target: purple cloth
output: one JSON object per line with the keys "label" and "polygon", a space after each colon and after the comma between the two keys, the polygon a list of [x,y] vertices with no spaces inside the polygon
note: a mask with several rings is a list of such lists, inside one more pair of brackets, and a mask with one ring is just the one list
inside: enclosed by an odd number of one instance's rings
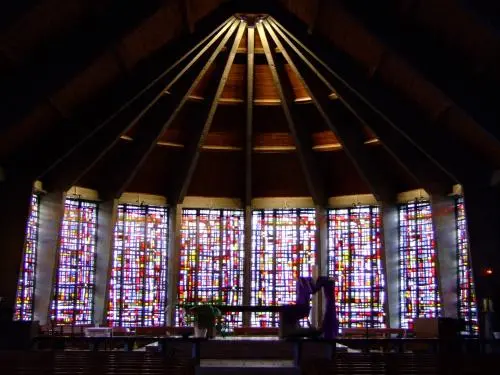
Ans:
{"label": "purple cloth", "polygon": [[315,282],[312,277],[300,277],[297,282],[296,304],[299,306],[307,306],[309,312],[311,295],[323,289],[325,297],[325,307],[322,328],[324,338],[333,339],[338,335],[338,322],[336,318],[336,309],[334,297],[334,281],[322,275]]}

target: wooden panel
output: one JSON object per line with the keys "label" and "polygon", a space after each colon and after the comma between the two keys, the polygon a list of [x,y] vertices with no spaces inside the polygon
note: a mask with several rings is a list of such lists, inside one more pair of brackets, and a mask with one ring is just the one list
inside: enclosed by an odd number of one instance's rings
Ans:
{"label": "wooden panel", "polygon": [[180,164],[182,149],[169,148],[158,146],[151,152],[146,161],[132,180],[127,188],[127,191],[132,192],[137,192],[160,195],[166,195],[174,176],[178,173],[178,165]]}
{"label": "wooden panel", "polygon": [[361,23],[348,14],[338,2],[328,1],[324,1],[322,8],[318,15],[317,26],[318,32],[326,36],[339,48],[351,56],[363,66],[367,69],[375,65],[380,59],[384,50],[383,46],[375,37],[368,33]]}
{"label": "wooden panel", "polygon": [[308,188],[296,152],[290,153],[253,153],[253,165],[252,169],[253,183],[252,190],[254,198],[263,197],[305,196],[310,196]]}
{"label": "wooden panel", "polygon": [[213,11],[226,0],[183,0],[183,2],[188,1],[190,2],[189,6],[190,12],[190,17],[192,18],[192,22],[195,23],[206,16]]}
{"label": "wooden panel", "polygon": [[294,95],[296,100],[300,100],[302,101],[307,100],[311,100],[309,92],[306,89],[292,70],[288,64],[284,64],[286,73],[287,73],[288,77],[289,78],[293,89]]}
{"label": "wooden panel", "polygon": [[495,50],[494,46],[499,46],[500,42],[498,35],[491,31],[491,26],[487,23],[481,22],[476,14],[470,11],[469,7],[461,3],[454,0],[443,0],[434,3],[418,2],[413,9],[412,18],[422,27],[433,33],[437,37],[444,40],[448,46],[449,45],[461,50],[469,56],[474,56],[474,60],[478,62],[491,61],[494,56],[491,52]]}
{"label": "wooden panel", "polygon": [[118,78],[121,73],[118,63],[112,54],[108,53],[103,55],[97,59],[87,68],[53,96],[54,100],[65,113],[70,113],[79,107],[88,102]]}
{"label": "wooden panel", "polygon": [[225,105],[219,105],[217,109],[213,123],[211,127],[211,131],[228,131],[240,133],[244,134],[245,128],[245,106],[242,104],[238,105],[231,106]]}
{"label": "wooden panel", "polygon": [[260,106],[256,106],[254,109],[254,132],[288,132],[289,130],[283,114],[282,108],[280,107],[269,106],[265,107]]}
{"label": "wooden panel", "polygon": [[[255,67],[255,90],[254,103],[257,105],[279,105],[279,97],[273,82],[270,70],[268,64],[257,64]],[[230,71],[228,80],[221,96],[221,104],[243,103],[245,94],[245,86],[246,68],[244,64],[233,64]],[[310,99],[309,94],[287,65],[286,70],[292,85],[296,100],[305,100]],[[210,79],[213,68],[211,68],[199,85],[194,91],[192,97],[196,99],[200,99],[204,97],[204,91]]]}
{"label": "wooden panel", "polygon": [[328,196],[334,196],[358,194],[372,194],[371,190],[364,180],[360,176],[345,152],[340,151],[338,152],[321,152],[317,154],[320,170],[322,170],[326,182],[327,192]]}
{"label": "wooden panel", "polygon": [[36,7],[22,17],[8,30],[2,36],[2,46],[13,60],[22,60],[29,54],[32,49],[45,42],[51,37],[69,30],[77,26],[79,21],[86,17],[91,10],[93,3],[86,0],[61,1],[57,0],[43,1]]}
{"label": "wooden panel", "polygon": [[243,148],[244,144],[244,134],[240,132],[241,133],[231,132],[209,132],[206,138],[203,146],[210,147],[234,147]]}
{"label": "wooden panel", "polygon": [[171,40],[181,35],[184,30],[183,18],[180,15],[182,11],[179,2],[169,2],[168,5],[159,10],[123,39],[117,48],[117,50],[128,69],[132,69],[138,62],[148,56],[162,47]]}
{"label": "wooden panel", "polygon": [[132,147],[131,146],[131,141],[119,140],[114,147],[93,166],[81,179],[77,184],[79,186],[85,187],[100,191],[108,187],[109,180],[105,176],[109,175],[114,170],[114,166],[121,162],[122,155],[129,153]]}
{"label": "wooden panel", "polygon": [[233,64],[229,73],[228,80],[223,91],[221,95],[221,99],[231,99],[236,100],[243,101],[245,96],[245,90],[246,66],[243,64]]}
{"label": "wooden panel", "polygon": [[254,133],[253,146],[257,148],[264,147],[295,147],[295,144],[293,138],[290,133],[286,132],[271,132],[273,133],[268,132],[262,133]]}
{"label": "wooden panel", "polygon": [[254,97],[256,102],[262,102],[271,101],[275,103],[279,104],[279,96],[275,86],[274,85],[270,69],[268,65],[255,65],[255,80]]}
{"label": "wooden panel", "polygon": [[[208,86],[208,84],[212,78],[213,75],[215,70],[215,64],[214,62],[207,70],[205,74],[198,85],[193,91],[191,97],[197,99],[203,99],[205,95],[205,92]],[[185,93],[179,93],[175,91],[175,85],[172,90],[175,94],[179,95],[183,95]],[[196,66],[192,68],[196,69]]]}
{"label": "wooden panel", "polygon": [[384,178],[389,180],[389,185],[393,186],[395,191],[400,192],[421,188],[415,182],[401,166],[394,159],[387,151],[384,147],[378,146],[365,146],[368,154],[373,163],[384,167],[379,170],[384,174]]}
{"label": "wooden panel", "polygon": [[339,141],[335,135],[331,130],[325,130],[325,131],[314,133],[312,134],[313,142],[315,146],[334,145],[339,144]]}
{"label": "wooden panel", "polygon": [[36,139],[41,136],[50,129],[56,128],[58,120],[61,120],[61,116],[53,106],[46,102],[45,104],[41,104],[38,106],[17,124],[6,131],[0,133],[0,156],[5,156],[21,147],[27,143]]}
{"label": "wooden panel", "polygon": [[321,116],[316,106],[312,102],[304,104],[297,104],[297,109],[296,113],[298,114],[301,121],[307,129],[311,132],[320,132],[325,131],[329,129],[325,121]]}
{"label": "wooden panel", "polygon": [[179,129],[168,129],[164,134],[161,139],[160,142],[170,143],[179,144],[184,144],[186,140],[185,138],[186,134],[182,133]]}
{"label": "wooden panel", "polygon": [[384,59],[378,69],[378,74],[386,84],[388,84],[400,92],[404,93],[408,99],[412,101],[432,119],[435,119],[436,115],[445,107],[450,104],[450,100],[438,89],[429,82],[406,62],[401,58],[393,54],[388,54]]}
{"label": "wooden panel", "polygon": [[[262,54],[264,53],[260,37],[257,32],[255,32],[254,39],[254,53],[257,54]],[[242,40],[238,49],[238,53],[247,53],[247,35],[246,32],[243,36]]]}
{"label": "wooden panel", "polygon": [[239,198],[243,195],[244,177],[244,156],[242,151],[238,152],[217,152],[207,151],[201,153],[197,166],[187,191],[187,195],[195,196]]}
{"label": "wooden panel", "polygon": [[321,0],[310,0],[306,1],[298,0],[281,0],[288,9],[291,12],[295,14],[304,22],[309,25],[309,24],[313,23],[316,17],[318,3],[321,3]]}

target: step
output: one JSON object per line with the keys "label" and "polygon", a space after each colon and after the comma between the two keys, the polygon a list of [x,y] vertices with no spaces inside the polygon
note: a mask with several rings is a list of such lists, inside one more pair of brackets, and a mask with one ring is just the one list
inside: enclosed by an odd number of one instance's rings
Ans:
{"label": "step", "polygon": [[226,360],[212,359],[202,359],[199,366],[196,367],[195,375],[212,375],[219,374],[226,375],[235,374],[239,375],[254,374],[258,372],[259,375],[275,374],[280,375],[300,375],[300,368],[296,366],[292,360],[259,360],[237,359]]}

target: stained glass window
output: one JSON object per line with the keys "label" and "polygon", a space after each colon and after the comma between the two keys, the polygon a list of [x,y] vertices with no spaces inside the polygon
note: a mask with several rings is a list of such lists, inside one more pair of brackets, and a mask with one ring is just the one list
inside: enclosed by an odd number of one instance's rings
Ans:
{"label": "stained glass window", "polygon": [[[315,262],[316,242],[315,209],[285,209],[283,210],[257,210],[253,212],[252,225],[251,301],[251,305],[279,305],[295,303],[296,297],[296,281],[299,276],[306,277],[312,276],[312,269]],[[262,312],[264,313],[251,313],[251,326],[271,327],[279,326],[279,318],[277,313]]]}
{"label": "stained glass window", "polygon": [[31,198],[31,207],[26,229],[26,233],[23,257],[19,277],[16,298],[16,304],[14,320],[22,320],[29,321],[33,319],[33,309],[36,267],[37,246],[39,223],[39,195],[33,194]]}
{"label": "stained glass window", "polygon": [[133,327],[138,326],[161,326],[165,324],[167,293],[167,270],[168,215],[168,208],[143,205],[132,205],[124,204],[118,206],[118,216],[114,231],[113,258],[109,289],[108,310],[108,323],[113,326]]}
{"label": "stained glass window", "polygon": [[[217,304],[236,305],[241,305],[243,296],[244,246],[244,211],[236,210],[184,209],[182,215],[181,243],[180,254],[180,270],[178,286],[178,299],[180,304],[204,303],[208,302]],[[225,327],[229,330],[234,327],[242,325],[242,313],[229,312],[224,318]],[[189,324],[182,310],[178,310],[176,320],[179,325]]]}
{"label": "stained glass window", "polygon": [[400,277],[400,316],[402,328],[412,328],[414,319],[418,317],[432,318],[438,316],[440,312],[440,306],[436,270],[436,254],[430,202],[423,201],[412,201],[399,207],[399,249],[400,257],[399,261]]}
{"label": "stained glass window", "polygon": [[335,296],[338,316],[340,327],[364,327],[381,328],[385,327],[385,314],[384,310],[385,292],[385,280],[382,266],[379,207],[361,206],[350,208],[328,210],[328,266],[329,276],[335,279]]}
{"label": "stained glass window", "polygon": [[96,232],[97,228],[97,204],[93,202],[68,198],[65,202],[64,216],[60,236],[60,240],[54,296],[51,306],[51,320],[57,324],[73,324],[77,325],[93,323],[93,308],[95,285]]}
{"label": "stained glass window", "polygon": [[473,278],[469,252],[469,245],[465,212],[463,197],[456,197],[456,206],[457,244],[458,283],[457,291],[458,293],[458,317],[464,320],[466,325],[466,332],[470,335],[478,335],[478,319],[476,302],[475,289]]}

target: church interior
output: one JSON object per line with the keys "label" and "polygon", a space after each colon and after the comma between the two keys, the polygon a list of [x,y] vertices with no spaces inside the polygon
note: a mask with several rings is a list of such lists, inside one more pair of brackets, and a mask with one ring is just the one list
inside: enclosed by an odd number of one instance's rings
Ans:
{"label": "church interior", "polygon": [[213,374],[251,373],[316,374],[481,374],[495,363],[500,347],[500,320],[495,310],[500,308],[500,136],[497,86],[500,82],[500,5],[489,0],[418,0],[365,2],[360,0],[161,0],[147,1],[33,0],[3,4],[0,14],[0,70],[2,91],[0,133],[0,363],[3,374]]}

